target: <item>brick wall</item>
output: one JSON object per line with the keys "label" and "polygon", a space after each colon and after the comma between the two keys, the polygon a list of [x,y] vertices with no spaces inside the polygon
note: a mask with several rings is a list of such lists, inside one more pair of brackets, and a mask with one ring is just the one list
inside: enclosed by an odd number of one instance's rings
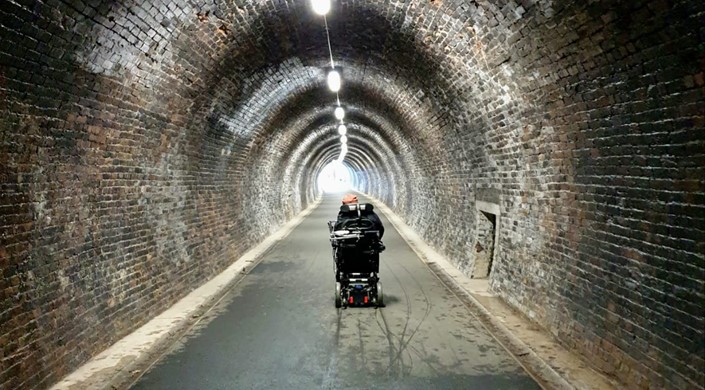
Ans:
{"label": "brick wall", "polygon": [[[704,382],[705,162],[702,3],[690,1],[465,1],[396,2],[339,0],[329,18],[334,51],[346,81],[341,96],[348,113],[350,151],[347,159],[362,188],[388,203],[420,233],[462,269],[472,269],[477,200],[500,205],[501,213],[490,286],[500,295],[603,370],[632,387],[696,388]],[[101,2],[51,0],[0,2],[0,290],[0,388],[45,388],[227,266],[248,248],[313,201],[317,174],[338,152],[338,139],[332,119],[334,97],[324,89],[327,48],[320,18],[313,17],[305,2],[189,2],[183,1]]]}
{"label": "brick wall", "polygon": [[[222,270],[244,252],[312,202],[317,192],[300,190],[301,172],[311,167],[292,166],[285,172],[286,162],[303,158],[308,150],[291,148],[307,140],[306,128],[295,122],[283,123],[281,118],[293,103],[271,103],[272,88],[281,96],[310,94],[311,68],[293,60],[269,65],[264,57],[254,61],[247,54],[255,48],[227,44],[216,17],[202,15],[185,4],[144,2],[143,7],[113,4],[51,1],[0,4],[0,163],[0,238],[0,299],[0,388],[45,388]],[[277,131],[290,125],[291,131]]]}
{"label": "brick wall", "polygon": [[[416,92],[410,86],[399,110],[409,129],[398,133],[396,142],[410,154],[411,194],[394,194],[411,200],[397,211],[462,269],[471,269],[476,200],[500,203],[502,218],[497,263],[492,266],[491,287],[514,306],[551,331],[567,345],[587,356],[596,367],[633,388],[700,388],[704,383],[705,233],[705,158],[702,27],[703,6],[690,2],[653,2],[619,3],[517,3],[453,5],[442,1],[435,12],[430,5],[417,20],[433,20],[414,31],[438,45],[430,54],[446,60],[435,74],[444,76]],[[430,114],[419,114],[431,97]],[[424,123],[413,123],[420,116]]]}

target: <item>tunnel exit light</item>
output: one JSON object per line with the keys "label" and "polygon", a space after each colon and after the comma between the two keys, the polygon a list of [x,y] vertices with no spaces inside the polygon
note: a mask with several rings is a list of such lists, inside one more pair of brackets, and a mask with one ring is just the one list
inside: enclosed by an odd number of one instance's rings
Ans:
{"label": "tunnel exit light", "polygon": [[351,174],[349,168],[340,161],[339,160],[335,160],[324,167],[319,175],[317,180],[319,189],[324,192],[328,193],[347,192],[351,187]]}

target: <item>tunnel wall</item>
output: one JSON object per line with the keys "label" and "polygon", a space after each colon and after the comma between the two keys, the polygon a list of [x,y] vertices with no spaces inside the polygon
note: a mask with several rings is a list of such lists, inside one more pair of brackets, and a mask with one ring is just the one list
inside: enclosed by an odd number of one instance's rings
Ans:
{"label": "tunnel wall", "polygon": [[[87,4],[81,2],[19,3],[0,1],[0,188],[0,255],[2,306],[0,310],[0,388],[46,388],[228,266],[247,250],[315,200],[316,191],[301,193],[294,177],[282,175],[283,158],[298,158],[288,153],[289,135],[258,137],[256,132],[277,108],[242,102],[285,65],[255,72],[232,73],[230,62],[219,69],[212,61],[224,49],[217,28],[196,17],[198,10],[157,4],[153,7],[127,8],[115,2]],[[222,114],[223,103],[256,113],[232,118]]]}
{"label": "tunnel wall", "polygon": [[[612,4],[559,2],[530,5],[483,6],[440,10],[458,18],[418,17],[426,36],[434,36],[446,61],[437,71],[445,76],[444,93],[408,94],[399,110],[403,122],[412,123],[419,107],[430,105],[416,136],[399,132],[393,142],[402,150],[414,150],[417,161],[408,163],[407,182],[414,183],[408,192],[392,194],[399,203],[408,196],[407,207],[394,208],[417,231],[469,276],[474,265],[476,206],[479,201],[500,205],[499,243],[490,281],[493,290],[522,312],[557,336],[567,346],[582,353],[595,367],[631,387],[672,388],[699,388],[705,380],[704,349],[705,207],[703,113],[703,64],[701,3],[656,1]],[[459,72],[452,59],[474,61],[475,71]],[[372,195],[385,199],[391,194],[371,190]],[[402,154],[399,159],[410,161],[412,157]],[[459,37],[448,44],[447,36]],[[475,35],[477,40],[462,38]]]}
{"label": "tunnel wall", "polygon": [[[500,205],[499,238],[490,281],[493,291],[590,360],[592,364],[631,387],[688,388],[703,382],[704,186],[702,4],[690,1],[582,2],[578,1],[406,2],[340,0],[329,21],[347,85],[343,95],[361,135],[351,136],[350,158],[361,171],[366,190],[389,205],[465,273],[472,274],[479,201]],[[319,44],[320,20],[310,18],[304,2],[196,2],[86,2],[80,1],[0,2],[0,186],[1,346],[0,387],[46,387],[219,271],[257,241],[314,200],[316,173],[336,154],[334,129],[325,129],[332,111],[319,103],[332,97],[315,92],[324,85],[320,66],[328,61]]]}

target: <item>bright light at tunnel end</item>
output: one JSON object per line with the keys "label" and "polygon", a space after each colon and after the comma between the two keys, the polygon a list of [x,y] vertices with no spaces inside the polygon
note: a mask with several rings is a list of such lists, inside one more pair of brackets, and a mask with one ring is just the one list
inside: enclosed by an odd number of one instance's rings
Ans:
{"label": "bright light at tunnel end", "polygon": [[346,192],[352,189],[350,169],[339,160],[335,160],[324,167],[318,177],[318,186],[321,191],[328,193]]}

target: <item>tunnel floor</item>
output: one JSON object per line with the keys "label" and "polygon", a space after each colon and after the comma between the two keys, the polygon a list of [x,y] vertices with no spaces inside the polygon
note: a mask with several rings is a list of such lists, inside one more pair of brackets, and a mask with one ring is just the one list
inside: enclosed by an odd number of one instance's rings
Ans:
{"label": "tunnel floor", "polygon": [[387,249],[380,258],[380,279],[384,286],[386,307],[379,309],[371,307],[339,309],[334,308],[334,274],[326,221],[335,219],[340,197],[329,195],[297,228],[267,251],[255,267],[238,283],[183,337],[130,388],[137,389],[364,388],[420,388],[536,389],[540,387],[476,320],[459,299],[438,280],[382,214],[386,229],[384,240]]}

